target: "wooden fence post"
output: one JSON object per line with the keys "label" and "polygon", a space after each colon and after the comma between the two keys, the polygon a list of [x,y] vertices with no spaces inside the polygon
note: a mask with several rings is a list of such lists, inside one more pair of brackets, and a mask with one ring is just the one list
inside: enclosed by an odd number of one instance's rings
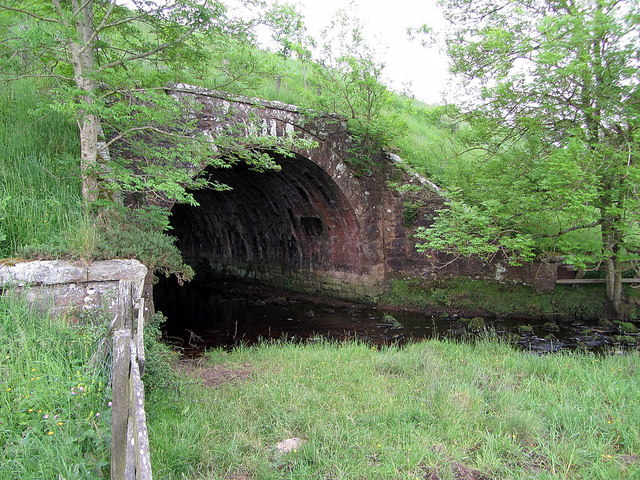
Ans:
{"label": "wooden fence post", "polygon": [[115,332],[113,337],[112,384],[112,423],[111,454],[111,480],[125,480],[127,441],[127,432],[129,420],[129,400],[130,394],[129,390],[131,334],[130,330],[120,329]]}
{"label": "wooden fence post", "polygon": [[[146,421],[146,415],[144,405],[144,386],[142,380],[138,362],[136,358],[139,354],[136,350],[136,340],[132,340],[131,351],[131,405],[133,410],[132,419],[133,430],[129,432],[130,437],[130,444],[136,444],[135,468],[137,480],[152,480],[152,473],[150,459],[150,454]],[[136,335],[141,335],[140,330]]]}
{"label": "wooden fence post", "polygon": [[[112,431],[111,454],[111,480],[152,480],[149,446],[144,406],[144,387],[141,377],[145,359],[144,346],[144,299],[136,291],[134,282],[123,280],[119,282],[117,311],[114,323],[112,369]],[[134,300],[138,301],[138,316],[134,319]]]}

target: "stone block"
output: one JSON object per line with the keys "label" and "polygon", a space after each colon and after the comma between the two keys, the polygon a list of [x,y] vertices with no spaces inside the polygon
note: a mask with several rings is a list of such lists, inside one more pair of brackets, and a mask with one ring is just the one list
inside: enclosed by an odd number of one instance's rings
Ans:
{"label": "stone block", "polygon": [[0,286],[17,286],[19,287],[27,285],[51,285],[87,281],[87,266],[73,262],[58,260],[52,261],[34,261],[20,262],[12,266],[0,266]]}
{"label": "stone block", "polygon": [[143,278],[146,276],[148,270],[147,267],[136,260],[120,259],[115,260],[101,261],[95,261],[88,266],[87,281],[92,282],[98,282],[118,280],[133,280]]}

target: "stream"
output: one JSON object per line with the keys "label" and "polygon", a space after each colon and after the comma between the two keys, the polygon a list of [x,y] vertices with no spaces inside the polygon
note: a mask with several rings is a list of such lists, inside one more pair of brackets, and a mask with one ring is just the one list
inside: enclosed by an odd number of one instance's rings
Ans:
{"label": "stream", "polygon": [[155,307],[168,318],[162,328],[165,341],[182,350],[185,355],[194,356],[209,348],[230,348],[242,344],[250,345],[264,340],[283,339],[294,342],[356,339],[377,346],[403,343],[431,338],[468,338],[493,332],[521,348],[542,353],[579,348],[589,350],[623,349],[628,345],[620,343],[617,330],[599,328],[580,322],[551,322],[542,319],[492,318],[468,318],[407,311],[393,311],[342,301],[278,291],[247,284],[228,282],[218,282],[207,285],[191,284],[181,288],[169,280],[162,280],[154,289]]}

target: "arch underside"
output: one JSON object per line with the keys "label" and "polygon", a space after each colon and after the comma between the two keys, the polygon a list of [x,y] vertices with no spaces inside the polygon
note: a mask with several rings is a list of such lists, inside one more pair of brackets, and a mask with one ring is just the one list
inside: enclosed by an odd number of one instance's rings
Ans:
{"label": "arch underside", "polygon": [[363,247],[363,237],[358,218],[347,198],[334,181],[322,168],[304,157],[297,156],[293,158],[275,158],[282,167],[281,171],[254,172],[242,164],[228,169],[211,169],[204,172],[212,178],[231,187],[230,191],[201,190],[193,193],[200,206],[176,205],[172,211],[173,234],[179,239],[177,243],[186,261],[194,267],[198,276],[222,273],[233,276],[264,281],[271,284],[304,290],[313,289],[314,284],[338,281],[352,284],[354,278],[365,278],[370,275],[372,265],[379,263],[369,250]]}

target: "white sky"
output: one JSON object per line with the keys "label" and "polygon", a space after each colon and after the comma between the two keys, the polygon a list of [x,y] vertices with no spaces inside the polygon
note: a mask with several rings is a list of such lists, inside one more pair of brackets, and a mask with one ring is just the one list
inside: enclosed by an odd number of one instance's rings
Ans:
{"label": "white sky", "polygon": [[[355,6],[355,15],[362,21],[368,41],[382,54],[380,59],[386,66],[384,73],[388,84],[397,91],[409,90],[418,99],[433,104],[442,102],[442,93],[445,89],[448,75],[446,56],[438,51],[438,47],[424,48],[416,41],[410,42],[406,33],[407,27],[418,27],[424,23],[432,27],[443,27],[444,20],[435,0],[360,0]],[[320,32],[329,22],[335,11],[348,6],[347,0],[290,0],[286,2],[296,5],[303,14],[310,34],[316,39],[320,37]]]}

